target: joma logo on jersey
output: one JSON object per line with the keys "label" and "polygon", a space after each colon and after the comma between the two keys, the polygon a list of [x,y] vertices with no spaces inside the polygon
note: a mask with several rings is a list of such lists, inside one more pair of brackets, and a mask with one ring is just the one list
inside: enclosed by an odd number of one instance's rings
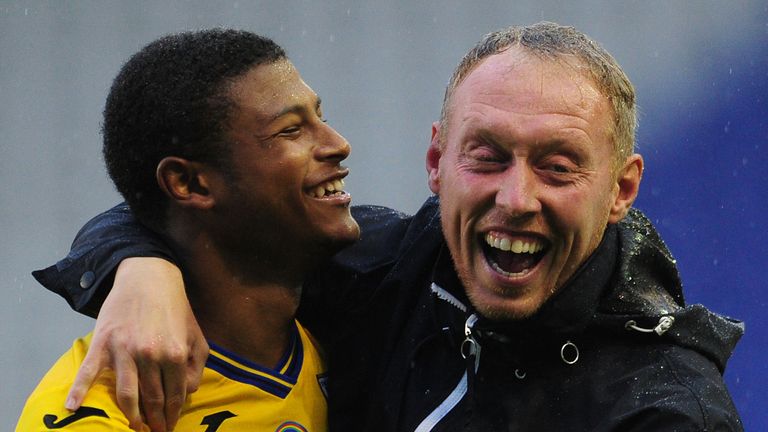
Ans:
{"label": "joma logo on jersey", "polygon": [[[217,432],[221,426],[226,420],[236,416],[237,415],[229,411],[221,411],[204,417],[200,425],[207,425],[205,432]],[[274,432],[308,432],[304,426],[294,421],[286,421],[279,426]]]}
{"label": "joma logo on jersey", "polygon": [[201,425],[207,425],[205,432],[216,432],[224,421],[228,419],[236,416],[237,415],[229,411],[221,411],[216,413],[205,416],[201,421]]}
{"label": "joma logo on jersey", "polygon": [[85,418],[93,416],[109,418],[105,411],[101,409],[86,406],[82,406],[69,416],[58,421],[58,416],[51,414],[44,415],[43,420],[44,425],[49,429],[59,429]]}
{"label": "joma logo on jersey", "polygon": [[288,421],[283,423],[277,428],[275,432],[307,432],[307,429],[299,423],[291,421]]}

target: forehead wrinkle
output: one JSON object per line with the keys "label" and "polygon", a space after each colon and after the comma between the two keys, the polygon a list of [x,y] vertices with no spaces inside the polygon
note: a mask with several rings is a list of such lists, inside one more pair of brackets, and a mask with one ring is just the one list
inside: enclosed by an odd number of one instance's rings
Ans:
{"label": "forehead wrinkle", "polygon": [[[583,116],[590,117],[597,115],[603,98],[601,94],[594,89],[580,84],[575,86],[579,96],[578,98],[571,97],[569,89],[564,89],[558,94],[545,94],[547,86],[544,79],[540,79],[533,94],[512,96],[503,89],[482,89],[475,94],[488,98],[488,100],[469,100],[470,105],[484,106],[496,111],[504,111],[521,115],[542,114],[550,114],[577,117]],[[574,107],[578,108],[576,112],[568,109]],[[460,101],[456,97],[454,105]]]}
{"label": "forehead wrinkle", "polygon": [[[516,103],[515,108],[520,108],[521,104],[523,109],[517,109],[513,110],[506,107],[500,107],[492,101],[488,102],[482,101],[476,101],[471,104],[488,108],[486,110],[474,109],[470,106],[461,119],[461,124],[474,123],[478,123],[485,128],[496,128],[500,126],[495,124],[484,126],[482,120],[489,118],[489,111],[501,112],[500,118],[507,118],[501,125],[506,125],[519,123],[519,119],[505,117],[505,115],[514,116],[522,116],[535,118],[539,118],[543,115],[538,109],[528,109],[532,107],[538,108],[536,101],[532,101],[526,104]],[[566,118],[577,122],[580,126],[573,126],[565,127],[565,129],[575,129],[582,130],[591,124],[591,118],[583,118],[590,111],[586,108],[583,112],[575,113],[561,110],[555,111],[550,111],[543,114],[549,116],[554,116],[557,122],[563,121]],[[593,113],[593,118],[598,113]]]}
{"label": "forehead wrinkle", "polygon": [[[526,64],[535,71],[536,83],[531,83],[530,88],[539,96],[544,96],[548,88],[546,84],[548,80],[561,80],[566,76],[574,86],[567,89],[563,87],[560,102],[566,105],[574,105],[584,109],[588,109],[591,101],[598,103],[601,98],[607,99],[600,91],[598,85],[591,76],[588,68],[577,58],[569,54],[560,54],[553,57],[542,57],[522,50],[507,52],[513,57],[507,57],[512,62],[501,68],[500,72],[503,82],[507,82],[521,79],[516,75],[519,67]],[[570,97],[565,91],[575,87],[579,98]],[[566,74],[559,74],[559,69]]]}
{"label": "forehead wrinkle", "polygon": [[[607,108],[610,118],[612,113],[609,102],[577,59],[565,58],[542,58],[514,50],[510,50],[490,57],[479,64],[458,87],[448,106],[448,119],[463,111],[459,124],[465,124],[469,121],[486,118],[494,112],[505,114],[535,117],[541,115],[559,116],[576,122],[576,129],[586,129],[600,117],[601,113]],[[556,86],[558,90],[553,92],[547,81],[562,82],[569,79],[571,85],[564,88]],[[518,87],[514,96],[510,94],[504,84],[514,82],[525,85],[522,88]],[[613,123],[609,120],[607,124],[598,126],[598,130],[608,132],[609,138],[613,131]],[[524,66],[529,67],[528,71],[519,69]],[[495,80],[498,85],[487,85]],[[461,105],[466,106],[464,110],[460,109]],[[501,58],[496,56],[504,56],[503,63]]]}

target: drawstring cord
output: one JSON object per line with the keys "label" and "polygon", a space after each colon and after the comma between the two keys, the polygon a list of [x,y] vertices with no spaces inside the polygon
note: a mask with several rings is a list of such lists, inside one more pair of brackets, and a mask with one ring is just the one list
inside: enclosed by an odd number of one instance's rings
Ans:
{"label": "drawstring cord", "polygon": [[637,322],[634,320],[630,320],[625,323],[625,328],[628,330],[634,330],[639,332],[648,333],[655,333],[660,336],[662,335],[670,329],[674,323],[675,319],[671,316],[662,316],[659,320],[658,324],[652,328],[644,328],[637,326]]}

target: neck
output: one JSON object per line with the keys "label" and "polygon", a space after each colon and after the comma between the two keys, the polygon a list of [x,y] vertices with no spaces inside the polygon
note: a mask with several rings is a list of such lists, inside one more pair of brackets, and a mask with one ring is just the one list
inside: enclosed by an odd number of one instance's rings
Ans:
{"label": "neck", "polygon": [[301,284],[306,271],[273,263],[262,265],[252,260],[229,259],[230,254],[224,253],[202,233],[174,237],[179,249],[189,299],[196,318],[207,339],[224,348],[265,367],[274,367],[281,358],[290,342],[295,314],[301,296]]}

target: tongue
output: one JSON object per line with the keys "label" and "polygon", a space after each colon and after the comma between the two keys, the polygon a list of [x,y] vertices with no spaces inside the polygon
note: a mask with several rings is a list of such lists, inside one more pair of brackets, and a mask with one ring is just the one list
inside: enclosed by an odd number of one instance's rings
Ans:
{"label": "tongue", "polygon": [[516,253],[498,250],[499,249],[491,249],[489,252],[489,258],[499,266],[503,271],[510,273],[519,273],[526,269],[533,267],[536,264],[537,260],[535,255],[527,253]]}

